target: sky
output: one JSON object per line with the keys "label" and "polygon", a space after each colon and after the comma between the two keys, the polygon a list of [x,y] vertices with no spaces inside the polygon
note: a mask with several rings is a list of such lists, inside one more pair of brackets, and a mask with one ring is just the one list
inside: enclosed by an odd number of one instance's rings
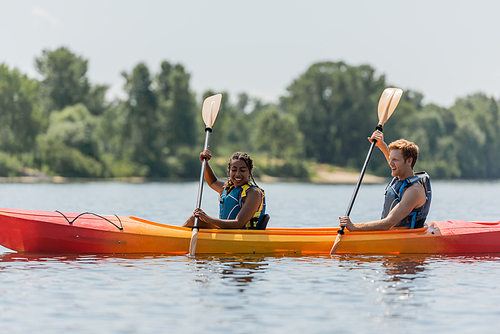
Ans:
{"label": "sky", "polygon": [[152,73],[159,73],[161,61],[182,64],[191,75],[191,87],[199,96],[207,90],[227,92],[233,97],[243,92],[268,102],[277,102],[280,96],[286,95],[286,88],[313,64],[322,61],[343,61],[352,66],[368,64],[375,68],[378,75],[385,75],[387,85],[422,92],[425,103],[434,103],[444,107],[452,106],[455,99],[479,92],[500,99],[500,1],[428,0],[411,1],[397,0],[306,0],[256,0],[248,1],[226,0],[140,0],[74,0],[70,1],[54,0],[0,0],[0,62],[34,78],[40,78],[34,67],[34,59],[42,54],[43,49],[54,50],[62,46],[68,47],[72,52],[89,60],[88,76],[92,84],[106,84],[110,86],[108,98],[124,97],[122,71],[130,72],[139,62],[145,62]]}

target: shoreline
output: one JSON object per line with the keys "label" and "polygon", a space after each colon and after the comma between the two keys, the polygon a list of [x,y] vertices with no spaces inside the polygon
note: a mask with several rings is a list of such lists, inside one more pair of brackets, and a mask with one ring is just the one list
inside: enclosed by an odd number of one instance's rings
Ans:
{"label": "shoreline", "polygon": [[[189,182],[198,181],[195,179],[182,179],[134,177],[104,178],[86,178],[72,177],[50,176],[23,176],[19,177],[0,177],[0,183],[24,183],[28,184],[45,183],[63,184],[66,183],[104,182],[146,183],[151,182]],[[259,181],[267,183],[290,182],[298,182],[318,184],[356,184],[359,177],[359,173],[353,173],[338,169],[333,172],[326,171],[326,168],[319,168],[314,176],[308,179],[285,177],[276,177],[265,175],[255,178]],[[364,175],[363,184],[378,184],[387,183],[389,179],[368,174]]]}

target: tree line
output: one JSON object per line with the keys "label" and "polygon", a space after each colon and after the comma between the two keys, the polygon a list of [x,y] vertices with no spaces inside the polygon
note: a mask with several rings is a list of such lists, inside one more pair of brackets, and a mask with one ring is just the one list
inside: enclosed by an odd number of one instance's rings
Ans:
{"label": "tree line", "polygon": [[[198,158],[204,138],[204,127],[201,116],[201,105],[205,97],[219,92],[207,91],[197,97],[190,87],[190,74],[183,65],[163,61],[154,73],[143,63],[139,63],[129,72],[122,72],[127,99],[111,101],[104,99],[109,86],[92,84],[87,77],[88,60],[65,47],[54,50],[45,50],[33,61],[41,79],[31,78],[6,64],[0,64],[0,176],[17,176],[39,173],[69,177],[126,177],[139,176],[151,178],[194,179],[198,177],[200,164]],[[378,122],[377,107],[382,90],[391,85],[369,65],[352,66],[344,62],[320,62],[314,64],[293,80],[277,103],[266,103],[245,93],[232,97],[223,91],[223,100],[211,139],[211,148],[216,158],[212,163],[217,173],[224,174],[228,157],[235,151],[248,151],[256,161],[256,174],[292,177],[306,179],[312,176],[311,164],[328,164],[359,171],[369,146],[367,139]],[[386,142],[402,138],[416,142],[421,150],[416,169],[425,170],[434,178],[500,178],[500,128],[499,101],[482,93],[458,98],[452,107],[446,108],[433,104],[423,104],[423,95],[416,91],[405,91],[398,107],[385,126]],[[387,176],[388,170],[383,156],[375,153],[369,168],[371,173]]]}

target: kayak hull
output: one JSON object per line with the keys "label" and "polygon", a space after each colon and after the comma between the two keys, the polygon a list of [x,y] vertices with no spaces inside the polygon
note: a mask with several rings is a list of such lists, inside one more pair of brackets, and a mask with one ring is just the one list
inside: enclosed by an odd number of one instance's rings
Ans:
{"label": "kayak hull", "polygon": [[[0,209],[0,245],[18,252],[45,253],[110,254],[136,254],[143,253],[166,254],[184,254],[188,252],[192,232],[189,228],[160,224],[133,217],[113,216],[104,216],[87,213],[82,214],[10,209]],[[429,223],[427,227],[411,230],[399,230],[364,232],[346,232],[337,250],[336,254],[453,254],[476,253],[500,253],[500,222],[441,221]],[[277,253],[328,254],[337,234],[337,228],[270,228],[266,230],[229,230],[201,229],[198,234],[196,254],[256,254]]]}

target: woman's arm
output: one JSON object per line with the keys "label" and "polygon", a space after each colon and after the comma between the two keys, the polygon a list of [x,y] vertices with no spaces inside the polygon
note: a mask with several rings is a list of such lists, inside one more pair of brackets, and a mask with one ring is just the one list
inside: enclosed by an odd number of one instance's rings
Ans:
{"label": "woman's arm", "polygon": [[[262,195],[260,191],[254,188],[248,191],[246,196],[242,202],[242,207],[236,218],[232,220],[224,220],[208,216],[202,209],[196,209],[193,214],[193,216],[198,216],[199,218],[198,226],[202,228],[238,229],[243,228],[248,221],[252,218],[257,211],[262,201]],[[188,227],[192,227],[189,218],[183,226]]]}
{"label": "woman's arm", "polygon": [[216,176],[211,167],[209,164],[209,160],[210,160],[212,156],[210,151],[208,150],[204,150],[204,151],[200,153],[200,161],[203,161],[204,157],[207,160],[204,178],[207,183],[211,188],[219,193],[222,193],[224,182],[220,181]]}

